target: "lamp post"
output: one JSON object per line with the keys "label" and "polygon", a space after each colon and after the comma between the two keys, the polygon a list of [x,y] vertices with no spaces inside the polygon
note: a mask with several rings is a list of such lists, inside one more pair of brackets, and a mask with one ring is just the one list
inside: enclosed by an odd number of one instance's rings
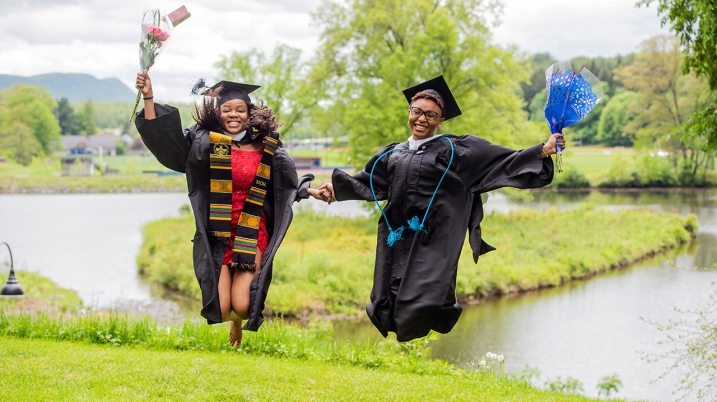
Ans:
{"label": "lamp post", "polygon": [[10,254],[10,270],[8,278],[6,283],[0,291],[0,297],[15,298],[19,298],[24,297],[24,293],[22,289],[15,276],[14,270],[13,263],[12,253],[10,247],[7,243],[3,242],[0,245],[4,244],[7,247]]}

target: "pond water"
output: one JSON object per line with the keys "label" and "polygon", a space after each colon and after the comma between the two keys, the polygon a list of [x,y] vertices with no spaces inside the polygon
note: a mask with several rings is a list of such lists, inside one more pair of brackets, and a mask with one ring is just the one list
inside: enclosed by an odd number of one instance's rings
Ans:
{"label": "pond water", "polygon": [[[670,318],[680,318],[673,308],[695,309],[704,308],[717,280],[717,271],[712,267],[717,260],[717,191],[698,191],[694,192],[592,193],[536,193],[534,201],[521,203],[510,202],[501,194],[493,195],[485,206],[487,210],[500,213],[520,208],[569,210],[584,202],[589,202],[606,209],[647,208],[684,214],[693,213],[698,216],[699,228],[696,241],[685,247],[634,265],[627,269],[612,272],[583,281],[574,282],[562,287],[513,297],[499,298],[466,308],[452,332],[432,343],[432,355],[465,367],[477,362],[488,352],[505,354],[505,369],[516,374],[529,366],[538,368],[542,374],[533,384],[542,385],[549,380],[575,378],[582,382],[587,395],[597,396],[597,381],[608,375],[617,374],[623,383],[618,396],[639,399],[670,400],[677,380],[671,376],[651,384],[666,368],[666,363],[646,363],[639,352],[665,351],[657,345],[666,335],[642,319],[665,323]],[[377,332],[368,321],[335,323],[335,332],[347,338],[378,338]],[[695,271],[694,267],[708,269]]]}
{"label": "pond water", "polygon": [[[596,395],[596,384],[604,376],[617,374],[624,384],[618,397],[669,400],[675,383],[673,376],[650,385],[662,371],[664,364],[643,362],[638,351],[657,351],[657,342],[665,336],[640,318],[662,322],[677,315],[672,308],[696,309],[704,306],[717,278],[716,270],[692,271],[678,268],[711,267],[717,260],[717,190],[685,192],[590,193],[537,193],[531,202],[514,202],[499,194],[492,195],[485,207],[488,213],[502,213],[519,208],[548,209],[570,209],[586,201],[607,209],[630,208],[648,208],[698,215],[699,227],[696,243],[625,269],[546,291],[488,301],[476,306],[467,306],[454,330],[432,344],[433,355],[463,366],[475,363],[487,352],[504,353],[507,372],[519,372],[529,365],[542,371],[537,386],[548,380],[571,377],[582,381],[587,395]],[[123,306],[158,315],[171,311],[175,316],[197,315],[198,304],[170,294],[150,285],[138,276],[135,260],[142,240],[141,228],[145,223],[167,216],[176,216],[181,205],[188,203],[186,194],[84,194],[80,195],[0,195],[0,240],[11,244],[16,268],[39,272],[66,288],[76,290],[87,304],[96,308]],[[367,320],[334,323],[338,337],[362,339],[380,336]],[[312,201],[299,204],[345,216],[367,214],[359,202],[339,203],[328,206]],[[0,263],[8,258],[0,253]]]}

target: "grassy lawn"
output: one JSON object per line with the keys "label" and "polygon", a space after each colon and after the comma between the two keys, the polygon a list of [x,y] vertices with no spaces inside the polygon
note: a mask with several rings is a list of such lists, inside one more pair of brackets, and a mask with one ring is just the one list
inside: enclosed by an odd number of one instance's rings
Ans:
{"label": "grassy lawn", "polygon": [[157,351],[128,347],[115,347],[43,340],[25,340],[0,337],[0,375],[3,379],[3,399],[11,401],[84,400],[123,401],[129,400],[234,401],[304,401],[308,400],[331,401],[429,401],[433,400],[460,401],[580,401],[593,400],[581,396],[539,391],[523,383],[512,381],[499,381],[487,375],[480,378],[442,375],[425,375],[358,368],[337,364],[257,356],[189,351]]}
{"label": "grassy lawn", "polygon": [[576,146],[567,149],[563,154],[563,162],[566,169],[576,168],[587,176],[593,185],[596,185],[603,180],[614,160],[618,158],[625,163],[633,165],[632,157],[635,151],[631,148],[622,148],[591,146],[578,147]]}

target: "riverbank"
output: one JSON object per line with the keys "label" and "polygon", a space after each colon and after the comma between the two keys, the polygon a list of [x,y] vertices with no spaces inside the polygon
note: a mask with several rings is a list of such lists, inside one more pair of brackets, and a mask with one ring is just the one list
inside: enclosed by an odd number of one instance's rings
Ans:
{"label": "riverbank", "polygon": [[95,400],[159,399],[168,400],[223,400],[230,399],[253,400],[460,400],[583,401],[594,400],[579,395],[539,390],[523,378],[504,376],[500,379],[487,372],[462,370],[444,362],[427,358],[429,340],[422,339],[401,347],[394,340],[371,344],[330,341],[320,329],[303,329],[279,322],[265,323],[260,332],[246,334],[242,348],[237,350],[227,344],[225,327],[186,323],[180,326],[162,328],[147,319],[129,319],[114,315],[59,318],[42,315],[7,315],[0,312],[0,374],[5,380],[4,396],[10,400]]}
{"label": "riverbank", "polygon": [[[33,272],[16,271],[15,272],[17,279],[25,294],[24,298],[0,298],[0,312],[6,312],[10,311],[21,312],[37,312],[41,311],[66,312],[75,312],[82,308],[83,304],[78,294],[72,290],[64,289],[60,287],[50,279]],[[0,286],[5,283],[7,279],[7,275],[0,274]]]}
{"label": "riverbank", "polygon": [[135,193],[158,192],[187,192],[186,181],[183,175],[171,176],[72,176],[50,177],[0,177],[0,194],[61,194],[84,193]]}
{"label": "riverbank", "polygon": [[[470,248],[465,243],[459,264],[456,293],[461,301],[475,303],[490,296],[523,292],[560,285],[612,269],[619,268],[690,241],[696,232],[696,217],[642,210],[604,211],[585,205],[576,210],[559,212],[554,210],[546,212],[524,210],[503,214],[490,214],[483,220],[483,239],[498,249],[481,257],[477,265],[473,263]],[[310,211],[300,211],[295,219],[275,259],[273,280],[267,301],[267,314],[306,317],[313,315],[349,316],[360,315],[370,293],[376,240],[376,219],[327,217]],[[145,227],[143,244],[137,260],[140,272],[152,281],[196,299],[201,298],[191,263],[191,240],[194,232],[194,221],[191,215],[152,222]]]}

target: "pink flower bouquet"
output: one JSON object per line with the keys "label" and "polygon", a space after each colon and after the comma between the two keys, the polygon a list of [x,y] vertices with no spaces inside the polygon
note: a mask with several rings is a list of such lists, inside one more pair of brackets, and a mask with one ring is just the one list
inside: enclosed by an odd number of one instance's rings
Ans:
{"label": "pink flower bouquet", "polygon": [[[144,11],[141,27],[141,33],[139,47],[140,71],[149,70],[154,64],[158,55],[161,52],[163,44],[170,38],[172,28],[187,19],[191,14],[187,12],[186,8],[183,6],[166,16],[162,14],[159,9],[152,9]],[[130,121],[135,118],[138,106],[141,96],[141,89],[138,89],[136,100]]]}

